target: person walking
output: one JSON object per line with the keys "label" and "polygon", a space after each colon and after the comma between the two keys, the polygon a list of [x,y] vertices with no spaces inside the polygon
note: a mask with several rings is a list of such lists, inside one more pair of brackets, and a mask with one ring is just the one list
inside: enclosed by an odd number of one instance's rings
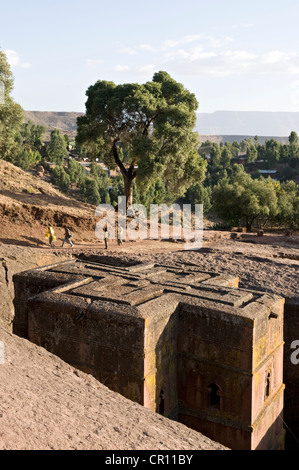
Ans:
{"label": "person walking", "polygon": [[122,240],[123,234],[123,227],[120,226],[118,229],[118,245],[122,245],[123,243],[123,238]]}
{"label": "person walking", "polygon": [[72,235],[72,234],[67,226],[66,228],[65,226],[65,235],[62,245],[63,248],[65,244],[65,243],[69,243],[71,246],[72,248],[74,245],[71,239]]}
{"label": "person walking", "polygon": [[46,232],[46,236],[49,240],[49,243],[52,248],[56,247],[55,246],[56,237],[55,236],[54,230],[51,224],[49,224]]}
{"label": "person walking", "polygon": [[105,248],[108,249],[108,237],[109,235],[107,225],[104,229],[104,236],[105,244]]}

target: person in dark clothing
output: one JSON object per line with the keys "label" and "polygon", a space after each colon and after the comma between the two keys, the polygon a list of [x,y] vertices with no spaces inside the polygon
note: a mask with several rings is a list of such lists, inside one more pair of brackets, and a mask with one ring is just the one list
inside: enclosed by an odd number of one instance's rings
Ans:
{"label": "person in dark clothing", "polygon": [[105,244],[105,248],[108,249],[108,237],[109,235],[107,225],[104,229],[104,236]]}
{"label": "person in dark clothing", "polygon": [[70,228],[65,227],[65,235],[62,245],[63,248],[65,243],[69,243],[71,246],[72,247],[74,246],[72,240],[71,241],[72,234],[69,229]]}

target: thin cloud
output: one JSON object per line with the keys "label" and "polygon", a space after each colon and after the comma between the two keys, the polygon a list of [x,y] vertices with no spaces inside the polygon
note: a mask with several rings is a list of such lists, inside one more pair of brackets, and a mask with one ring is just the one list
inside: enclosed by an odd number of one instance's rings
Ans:
{"label": "thin cloud", "polygon": [[215,38],[214,36],[201,33],[200,34],[188,35],[181,38],[177,40],[166,40],[162,45],[162,49],[167,50],[183,45],[191,44],[199,41],[203,44],[205,44],[210,47],[217,48],[233,41],[233,38],[228,36],[224,36],[220,38]]}
{"label": "thin cloud", "polygon": [[144,65],[139,67],[138,66],[136,70],[138,74],[144,75],[153,74],[156,70],[156,65],[152,64],[146,64]]}
{"label": "thin cloud", "polygon": [[123,46],[124,47],[121,47],[118,51],[119,54],[136,55],[138,53],[135,48]]}
{"label": "thin cloud", "polygon": [[[231,47],[235,40],[228,36],[215,36],[201,33],[183,36],[178,39],[165,41],[158,47],[154,48],[149,44],[136,45],[134,49],[124,47],[122,50],[132,54],[132,60],[126,65],[116,65],[115,70],[119,72],[130,72],[140,75],[148,75],[153,73],[157,70],[173,70],[188,76],[199,76],[224,77],[250,74],[261,75],[276,75],[280,74],[291,75],[299,75],[299,52],[286,52],[275,50],[263,53]],[[142,57],[142,51],[152,51],[152,63],[140,60],[133,62],[133,57],[138,53]],[[247,23],[247,27],[252,26]]]}
{"label": "thin cloud", "polygon": [[130,70],[130,67],[127,65],[116,65],[115,67],[115,71],[120,72],[125,72]]}
{"label": "thin cloud", "polygon": [[236,29],[240,28],[245,29],[254,27],[254,24],[252,23],[242,23],[240,24],[235,24],[231,26],[233,27],[231,28]]}
{"label": "thin cloud", "polygon": [[192,62],[197,60],[215,57],[218,55],[216,53],[212,51],[208,52],[209,51],[204,51],[204,47],[201,45],[199,45],[195,47],[188,50],[180,48],[180,49],[166,53],[164,56],[165,59],[170,60],[179,60],[181,59]]}
{"label": "thin cloud", "polygon": [[181,38],[177,40],[166,40],[162,45],[162,49],[166,50],[172,48],[173,48],[179,45],[191,43],[199,40],[203,38],[205,36],[202,34],[198,34],[194,35],[188,35]]}
{"label": "thin cloud", "polygon": [[299,54],[295,52],[288,53],[280,51],[272,51],[262,54],[257,54],[250,51],[242,50],[236,50],[221,48],[218,50],[198,43],[196,46],[180,48],[174,48],[164,54],[163,59],[166,67],[170,65],[188,75],[208,75],[217,77],[250,73],[259,74],[287,74],[292,75],[299,74]]}
{"label": "thin cloud", "polygon": [[86,66],[92,68],[94,68],[100,64],[104,63],[103,62],[103,60],[99,59],[90,59],[90,58],[86,60]]}
{"label": "thin cloud", "polygon": [[16,68],[14,67],[29,68],[31,67],[31,64],[28,62],[22,62],[19,55],[16,51],[12,50],[5,50],[4,52],[11,67]]}
{"label": "thin cloud", "polygon": [[156,49],[152,46],[148,44],[141,44],[139,47],[140,50],[145,51],[154,52],[155,50]]}

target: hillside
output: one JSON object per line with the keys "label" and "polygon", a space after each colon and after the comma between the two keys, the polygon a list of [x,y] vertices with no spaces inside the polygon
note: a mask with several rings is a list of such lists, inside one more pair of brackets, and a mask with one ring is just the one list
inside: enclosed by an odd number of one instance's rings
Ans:
{"label": "hillside", "polygon": [[94,240],[95,207],[66,196],[48,182],[33,173],[26,172],[8,162],[0,160],[0,214],[2,223],[0,241],[8,243],[14,243],[15,237],[24,242],[22,244],[45,245],[47,241],[45,237],[45,233],[48,223],[52,223],[57,228],[56,231],[57,236],[63,236],[63,227],[67,225],[77,234],[82,238],[86,232],[93,235],[92,239]]}
{"label": "hillside", "polygon": [[27,121],[31,120],[34,124],[39,125],[44,125],[47,129],[45,136],[47,141],[49,139],[51,131],[56,128],[59,129],[62,134],[67,134],[72,141],[76,135],[77,124],[76,119],[83,113],[69,112],[49,112],[29,111],[25,111],[25,116]]}
{"label": "hillside", "polygon": [[232,135],[251,136],[270,136],[285,137],[290,135],[291,131],[299,132],[299,112],[276,112],[232,111],[217,111],[213,113],[197,113],[197,124],[196,128],[200,135],[209,135],[228,136]]}
{"label": "hillside", "polygon": [[[222,143],[228,142],[233,143],[233,142],[237,142],[240,144],[243,140],[247,140],[250,138],[254,139],[255,135],[209,135],[199,134],[199,139],[200,143],[203,143],[209,140],[210,142],[218,144],[218,145]],[[273,139],[284,144],[288,143],[288,137],[268,136],[259,136],[259,142],[262,146],[264,144],[266,140],[270,140]]]}
{"label": "hillside", "polygon": [[[266,139],[273,138],[285,142],[293,129],[299,133],[299,113],[287,113],[247,112],[218,111],[213,113],[197,113],[197,124],[196,129],[200,136],[201,141],[208,140],[212,140],[218,143],[227,141],[232,142],[235,140],[239,142],[243,139],[259,135],[261,144]],[[51,112],[25,111],[26,120],[31,120],[33,123],[43,125],[47,128],[46,137],[48,139],[51,131],[55,128],[59,129],[62,134],[68,134],[71,140],[75,139],[77,126],[76,119],[83,113],[75,112]]]}

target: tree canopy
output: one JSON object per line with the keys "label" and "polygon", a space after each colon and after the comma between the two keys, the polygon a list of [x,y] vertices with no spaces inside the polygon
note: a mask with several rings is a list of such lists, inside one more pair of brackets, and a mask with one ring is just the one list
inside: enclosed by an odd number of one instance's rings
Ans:
{"label": "tree canopy", "polygon": [[64,158],[68,158],[68,153],[65,138],[61,135],[59,130],[58,129],[54,129],[51,133],[50,141],[47,148],[47,154],[49,159],[53,162],[58,164],[62,164],[64,159]]}
{"label": "tree canopy", "polygon": [[205,173],[206,163],[198,154],[198,136],[194,130],[196,119],[196,111],[198,104],[195,95],[186,90],[183,85],[177,82],[166,72],[159,72],[154,75],[153,80],[141,85],[137,83],[117,85],[112,82],[104,81],[98,81],[86,91],[87,98],[85,115],[78,118],[78,129],[76,141],[81,147],[85,147],[92,158],[98,158],[110,168],[119,168],[124,180],[124,187],[127,205],[132,204],[133,184],[135,178],[140,191],[145,192],[160,176],[167,184],[170,192],[175,192],[178,196],[183,194],[193,181],[202,181]]}
{"label": "tree canopy", "polygon": [[232,175],[220,181],[213,189],[213,199],[215,212],[229,223],[238,225],[242,219],[245,220],[247,231],[250,231],[253,223],[257,218],[264,219],[275,218],[278,213],[278,200],[274,185],[272,184],[272,180],[254,179],[244,171],[243,165],[234,165]]}
{"label": "tree canopy", "polygon": [[11,95],[14,83],[14,79],[8,62],[6,56],[2,50],[0,50],[0,80],[3,85],[2,88],[3,95],[4,100],[1,100],[0,107],[0,158],[13,161],[14,155],[19,151],[19,145],[16,139],[16,134],[20,131],[21,125],[24,120],[24,113],[22,108],[19,104],[15,103]]}

